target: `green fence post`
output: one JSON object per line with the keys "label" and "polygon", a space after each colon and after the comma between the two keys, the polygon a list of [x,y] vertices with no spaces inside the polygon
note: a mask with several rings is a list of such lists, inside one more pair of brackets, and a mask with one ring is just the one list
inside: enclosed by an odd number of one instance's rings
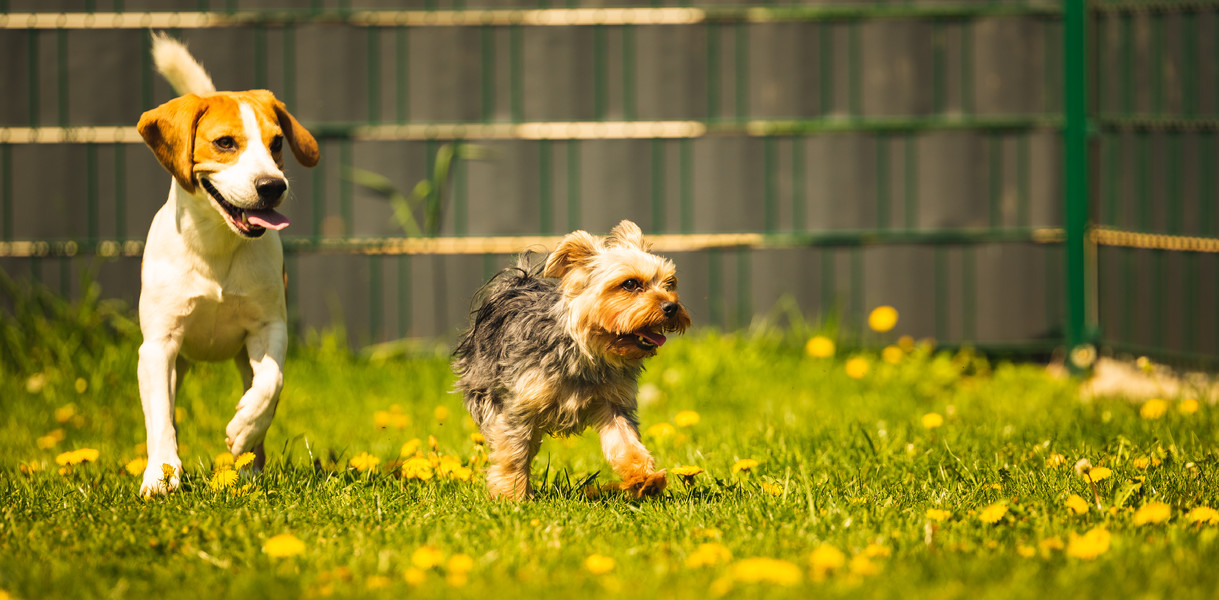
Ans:
{"label": "green fence post", "polygon": [[1077,349],[1083,349],[1090,341],[1087,323],[1086,243],[1089,193],[1087,144],[1086,63],[1086,22],[1087,12],[1085,0],[1065,0],[1063,17],[1064,65],[1064,175],[1065,275],[1064,288],[1066,300],[1065,340],[1071,360],[1067,361],[1072,370],[1078,371],[1089,367],[1089,361],[1077,361]]}

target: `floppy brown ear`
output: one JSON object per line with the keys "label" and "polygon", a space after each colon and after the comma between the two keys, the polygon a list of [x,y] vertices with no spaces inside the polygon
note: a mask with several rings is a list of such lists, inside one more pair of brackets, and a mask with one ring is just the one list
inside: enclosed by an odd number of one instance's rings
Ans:
{"label": "floppy brown ear", "polygon": [[642,231],[634,222],[627,220],[623,220],[611,230],[606,240],[606,245],[612,247],[634,247],[644,251],[650,251],[650,245],[645,242]]}
{"label": "floppy brown ear", "polygon": [[296,160],[305,167],[312,168],[318,164],[320,157],[319,148],[315,139],[288,111],[281,101],[275,100],[273,104],[280,126]]}
{"label": "floppy brown ear", "polygon": [[599,241],[593,236],[585,231],[579,230],[565,236],[548,258],[543,273],[545,277],[561,278],[571,270],[578,267],[596,254],[599,248]]}
{"label": "floppy brown ear", "polygon": [[174,99],[143,113],[136,127],[146,143],[162,165],[187,192],[194,193],[195,187],[193,172],[193,149],[195,133],[199,119],[206,110],[206,102],[198,96],[191,94]]}

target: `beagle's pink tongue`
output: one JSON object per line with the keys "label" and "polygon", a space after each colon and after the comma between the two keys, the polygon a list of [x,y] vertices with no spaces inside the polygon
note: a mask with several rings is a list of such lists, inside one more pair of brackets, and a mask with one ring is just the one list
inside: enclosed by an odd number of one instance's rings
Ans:
{"label": "beagle's pink tongue", "polygon": [[247,220],[252,224],[260,226],[268,229],[281,230],[291,225],[288,217],[272,209],[260,210],[248,210],[247,208],[246,213]]}
{"label": "beagle's pink tongue", "polygon": [[646,340],[657,347],[662,346],[667,341],[667,337],[664,335],[659,333],[641,329],[633,333]]}

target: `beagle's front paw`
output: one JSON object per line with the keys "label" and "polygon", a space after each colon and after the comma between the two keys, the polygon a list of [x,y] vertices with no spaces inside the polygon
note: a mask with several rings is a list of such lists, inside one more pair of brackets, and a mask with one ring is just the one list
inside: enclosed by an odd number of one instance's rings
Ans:
{"label": "beagle's front paw", "polygon": [[147,498],[157,495],[166,495],[179,487],[182,468],[180,458],[175,457],[168,459],[150,459],[144,472],[140,492],[141,497]]}

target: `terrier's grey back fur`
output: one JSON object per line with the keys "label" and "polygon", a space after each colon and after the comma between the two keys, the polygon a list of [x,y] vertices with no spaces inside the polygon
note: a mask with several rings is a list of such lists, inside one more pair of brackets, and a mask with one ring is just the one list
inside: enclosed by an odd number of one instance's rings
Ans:
{"label": "terrier's grey back fur", "polygon": [[[463,392],[465,406],[480,429],[503,410],[512,410],[509,386],[527,371],[540,368],[549,378],[558,378],[577,386],[596,386],[611,378],[638,377],[638,368],[628,374],[613,365],[586,357],[559,321],[559,316],[564,313],[564,300],[558,289],[558,281],[541,275],[545,263],[529,264],[528,257],[522,257],[518,265],[500,272],[485,285],[476,298],[472,323],[453,353],[453,369],[460,376],[456,387]],[[545,428],[552,433],[578,433],[583,427],[580,414],[567,414],[558,406],[556,412],[541,416]]]}

